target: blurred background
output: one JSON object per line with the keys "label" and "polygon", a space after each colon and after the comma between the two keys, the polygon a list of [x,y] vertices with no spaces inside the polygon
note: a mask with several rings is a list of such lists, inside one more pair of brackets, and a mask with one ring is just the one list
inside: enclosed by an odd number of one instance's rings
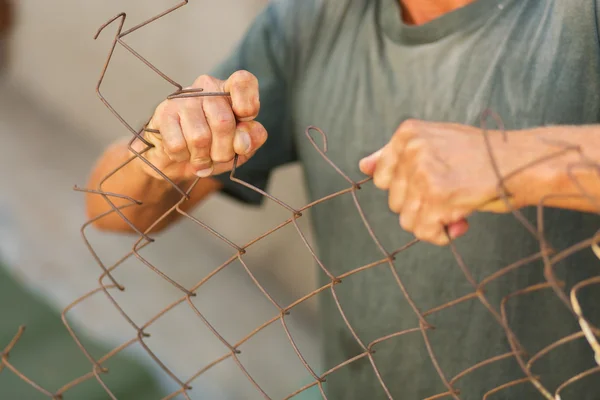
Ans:
{"label": "blurred background", "polygon": [[[84,245],[79,230],[85,219],[82,194],[73,190],[74,184],[85,188],[88,174],[97,158],[112,140],[129,134],[96,97],[95,87],[118,25],[110,25],[96,41],[92,39],[99,26],[120,12],[127,12],[126,30],[176,3],[137,0],[74,1],[70,0],[38,1],[0,0],[0,187],[0,350],[10,341],[21,324],[28,329],[9,357],[14,366],[47,390],[54,391],[93,368],[74,343],[60,319],[60,312],[72,302],[97,286],[101,270]],[[197,0],[124,39],[129,45],[185,87],[199,75],[209,72],[233,47],[268,0]],[[232,264],[204,286],[193,303],[226,339],[234,343],[278,313],[238,264]],[[148,347],[183,381],[228,351],[184,302],[149,327]],[[316,288],[314,262],[292,226],[256,245],[245,259],[256,277],[283,307]],[[142,255],[185,287],[193,286],[232,255],[232,250],[190,222],[183,222],[158,236]],[[280,323],[273,324],[242,346],[240,360],[255,380],[274,398],[283,398],[312,380],[294,352]],[[139,128],[160,101],[174,89],[124,49],[118,46],[103,87],[103,93],[132,126]],[[107,363],[106,383],[119,399],[157,399],[179,388],[137,343]],[[272,202],[251,210],[217,194],[192,213],[236,243],[243,243],[287,219],[290,215]],[[68,315],[69,321],[96,359],[137,335],[102,292],[79,304]],[[127,289],[113,295],[134,322],[142,325],[182,294],[134,258],[118,269],[115,276]],[[247,399],[262,398],[231,359],[218,365],[192,383],[191,399]],[[286,320],[295,341],[313,368],[319,370],[319,341],[314,301],[298,306]],[[268,191],[295,207],[306,203],[300,168],[296,164],[276,171]],[[108,266],[129,252],[136,238],[126,235],[104,234],[89,230],[89,240]],[[47,399],[6,369],[0,375],[0,399]],[[66,393],[75,399],[108,399],[97,380],[91,380]],[[302,230],[313,240],[307,217],[299,221]],[[296,398],[313,398],[310,391]]]}

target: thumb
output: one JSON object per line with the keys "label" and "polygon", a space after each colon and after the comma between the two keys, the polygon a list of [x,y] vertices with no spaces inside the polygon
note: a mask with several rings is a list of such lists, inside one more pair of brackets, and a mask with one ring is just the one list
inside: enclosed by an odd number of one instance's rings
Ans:
{"label": "thumb", "polygon": [[264,126],[257,121],[250,121],[246,122],[239,122],[237,125],[233,143],[234,151],[239,155],[246,155],[256,151],[266,142],[268,135]]}

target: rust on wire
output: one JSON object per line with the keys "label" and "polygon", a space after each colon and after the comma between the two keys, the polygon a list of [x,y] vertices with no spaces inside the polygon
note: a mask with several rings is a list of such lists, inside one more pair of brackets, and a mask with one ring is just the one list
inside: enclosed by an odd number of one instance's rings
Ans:
{"label": "rust on wire", "polygon": [[[70,336],[90,363],[90,370],[69,382],[53,393],[37,384],[8,360],[24,332],[22,326],[0,354],[0,373],[12,373],[48,398],[58,400],[79,384],[95,379],[111,399],[117,398],[102,378],[110,372],[104,364],[113,357],[135,344],[139,344],[148,356],[179,389],[165,396],[165,400],[181,397],[188,399],[194,380],[224,362],[231,359],[260,396],[272,399],[239,359],[242,345],[272,325],[280,323],[295,354],[312,380],[290,393],[285,399],[290,399],[312,388],[317,388],[322,398],[327,399],[324,385],[331,374],[360,360],[368,361],[386,398],[393,399],[392,395],[373,356],[381,343],[405,335],[421,335],[436,375],[428,378],[435,379],[445,387],[444,391],[424,399],[462,399],[457,383],[475,372],[495,363],[514,360],[523,374],[521,378],[499,384],[485,393],[484,399],[492,398],[514,386],[530,385],[543,397],[550,400],[558,399],[566,388],[600,373],[600,331],[588,318],[578,299],[583,290],[600,290],[600,275],[576,283],[567,294],[564,283],[556,277],[554,265],[579,251],[589,248],[600,258],[600,234],[560,251],[553,249],[544,229],[544,212],[547,202],[554,198],[567,196],[585,199],[600,212],[600,199],[594,198],[576,178],[573,168],[594,168],[600,174],[600,166],[585,158],[579,148],[568,143],[550,143],[557,148],[553,154],[527,164],[502,177],[488,135],[487,120],[492,118],[505,141],[509,140],[500,117],[489,109],[483,112],[481,118],[482,138],[497,180],[497,197],[490,202],[500,202],[539,243],[539,251],[522,258],[478,281],[451,239],[449,247],[461,272],[473,291],[425,310],[421,309],[393,263],[406,250],[420,243],[416,238],[391,250],[385,248],[373,230],[357,196],[357,191],[367,188],[371,178],[354,181],[327,155],[328,144],[326,132],[315,126],[306,127],[306,139],[327,164],[348,183],[348,187],[319,199],[297,209],[268,193],[238,178],[236,156],[230,176],[231,180],[262,195],[288,212],[288,217],[277,225],[245,243],[236,243],[203,222],[184,211],[182,206],[201,178],[196,179],[189,188],[181,188],[142,155],[153,146],[144,138],[144,132],[161,133],[146,124],[138,129],[131,126],[102,93],[101,88],[116,47],[121,46],[175,89],[166,99],[195,97],[230,96],[228,92],[206,92],[201,88],[186,88],[161,71],[123,40],[126,36],[185,6],[189,1],[184,0],[153,17],[125,30],[126,13],[117,14],[98,29],[94,39],[113,23],[118,22],[113,40],[96,86],[96,91],[101,101],[132,136],[128,146],[132,156],[104,177],[97,188],[82,188],[75,186],[74,190],[103,198],[110,207],[109,211],[83,224],[80,235],[102,272],[98,279],[98,287],[76,299],[62,311],[62,320]],[[336,276],[327,268],[309,242],[298,223],[304,212],[320,204],[345,195],[350,195],[363,226],[380,253],[379,259]],[[336,289],[346,278],[380,266],[388,268],[399,290],[417,319],[418,325],[365,342],[359,336],[346,315]],[[427,320],[436,313],[450,313],[456,306],[468,302],[477,302],[483,305],[505,335],[511,350],[482,360],[452,375],[445,372],[428,336],[435,327]],[[328,276],[328,283],[286,305],[278,303],[246,264],[244,257],[256,243],[275,234],[288,225],[293,226],[315,263]],[[177,214],[228,246],[234,254],[197,282],[179,283],[140,254],[141,250],[156,241],[150,236],[155,227],[172,214]],[[228,341],[191,300],[201,287],[237,260],[244,271],[274,309],[274,316],[245,334],[236,342]],[[288,326],[286,318],[296,307],[324,292],[329,292],[345,325],[359,349],[359,353],[319,374],[302,353]],[[185,379],[178,376],[145,343],[153,324],[181,304],[186,304],[227,351]],[[530,355],[510,326],[507,304],[516,297],[522,298],[535,292],[554,294],[571,313],[581,330],[572,332]],[[181,196],[178,202],[143,231],[123,215],[122,209],[143,205],[142,200],[102,190],[104,182],[137,158],[142,160],[176,190]],[[579,190],[578,194],[557,194],[543,199],[537,207],[537,221],[534,225],[512,203],[504,181],[526,169],[567,153],[578,153],[581,157],[580,162],[569,166],[569,176]],[[74,308],[92,297],[104,295],[124,319],[136,332],[135,336],[99,359],[94,358],[80,340],[66,315]],[[147,268],[180,292],[180,296],[144,323],[137,325],[110,292],[126,290],[126,282],[118,283],[113,274],[127,259],[136,258]],[[598,366],[579,372],[553,390],[544,386],[543,377],[531,372],[535,364],[557,349],[576,341],[585,341]],[[88,239],[86,232],[91,224],[111,214],[117,214],[139,236],[129,252],[111,265],[106,265]],[[486,295],[487,286],[514,271],[529,268],[533,262],[542,262],[545,280],[511,293],[505,293],[497,307]],[[136,139],[147,145],[144,150],[137,152],[131,146]],[[126,204],[117,206],[112,199],[124,200]]]}

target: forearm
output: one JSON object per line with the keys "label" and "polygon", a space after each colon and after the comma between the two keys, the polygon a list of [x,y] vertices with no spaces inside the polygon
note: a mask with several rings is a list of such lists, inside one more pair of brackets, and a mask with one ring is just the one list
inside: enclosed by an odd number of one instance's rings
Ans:
{"label": "forearm", "polygon": [[[135,158],[122,167],[118,168],[134,157],[127,147],[127,141],[119,141],[108,148],[98,161],[89,179],[88,188],[127,197],[142,202],[141,206],[128,199],[114,196],[109,196],[110,201],[119,209],[125,217],[130,220],[137,229],[144,231],[171,209],[183,197],[167,182],[150,176],[142,170],[143,161]],[[103,230],[122,232],[133,232],[131,226],[116,212],[110,212],[112,208],[103,196],[95,193],[86,193],[86,200],[87,215],[91,219],[96,218],[105,213],[108,213],[95,221],[94,226]],[[209,194],[219,189],[219,185],[215,180],[203,179],[195,187],[190,196],[180,207],[184,210],[190,209]],[[154,232],[162,230],[178,218],[179,213],[171,212],[153,228]],[[192,182],[175,182],[182,188],[187,189]],[[115,170],[114,174],[107,178]]]}
{"label": "forearm", "polygon": [[[531,145],[545,147],[548,155],[545,160],[525,168],[523,172],[515,176],[516,185],[513,190],[521,192],[526,205],[536,206],[540,204],[550,207],[568,209],[585,212],[598,212],[600,205],[600,125],[589,125],[585,126],[555,126],[533,129],[528,131],[531,135]],[[523,165],[529,164],[530,160],[524,160]]]}

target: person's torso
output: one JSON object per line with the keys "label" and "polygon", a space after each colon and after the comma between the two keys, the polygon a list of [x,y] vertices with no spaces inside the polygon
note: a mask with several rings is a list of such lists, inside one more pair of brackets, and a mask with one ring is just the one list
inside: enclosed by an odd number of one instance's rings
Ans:
{"label": "person's torso", "polygon": [[[355,181],[363,178],[358,169],[358,160],[385,145],[402,121],[411,118],[478,125],[482,110],[489,108],[501,117],[507,130],[552,124],[583,124],[600,122],[600,57],[594,0],[481,0],[424,26],[408,27],[401,24],[397,0],[323,0],[313,28],[315,41],[300,50],[301,65],[292,92],[294,126],[299,156],[303,164],[310,196],[317,200],[351,185],[323,160],[303,133],[307,126],[316,125],[327,134],[329,158]],[[426,317],[437,329],[428,333],[432,348],[428,350],[420,331],[399,335],[375,345],[374,361],[394,399],[420,399],[447,391],[431,360],[430,350],[448,380],[473,364],[511,351],[501,326],[476,297]],[[347,320],[365,345],[386,335],[420,326],[416,315],[387,263],[353,274],[334,287]],[[317,205],[311,210],[321,261],[336,276],[384,258],[363,224],[350,192]],[[449,249],[420,243],[397,255],[393,268],[421,313],[474,291]],[[538,241],[510,215],[477,214],[470,218],[470,231],[456,245],[477,282],[512,263],[539,251]],[[578,328],[574,319],[549,288],[506,301],[507,321],[531,355]],[[399,227],[398,217],[388,210],[386,195],[368,182],[356,195],[374,232],[389,253],[413,239]],[[548,354],[531,369],[553,390],[568,377],[594,366],[589,345],[579,339]],[[330,375],[327,384],[333,399],[378,399],[386,396],[366,356]],[[332,295],[326,291],[320,297],[325,313],[327,369],[363,352],[342,318]],[[546,210],[545,223],[549,242],[559,250],[592,236],[600,226],[598,217],[566,211]],[[463,399],[479,399],[488,391],[507,382],[525,377],[514,358],[504,358],[464,377],[456,383]],[[484,287],[491,304],[499,314],[502,297],[543,280],[543,263],[538,260],[515,269]],[[556,267],[556,273],[570,284],[598,269],[598,262],[587,248]],[[563,399],[600,400],[599,387],[585,386],[593,377],[566,388]],[[520,384],[497,393],[494,398],[534,399],[540,397],[530,384]],[[526,217],[535,224],[535,210],[525,210]],[[313,131],[315,142],[321,145],[321,137]]]}

